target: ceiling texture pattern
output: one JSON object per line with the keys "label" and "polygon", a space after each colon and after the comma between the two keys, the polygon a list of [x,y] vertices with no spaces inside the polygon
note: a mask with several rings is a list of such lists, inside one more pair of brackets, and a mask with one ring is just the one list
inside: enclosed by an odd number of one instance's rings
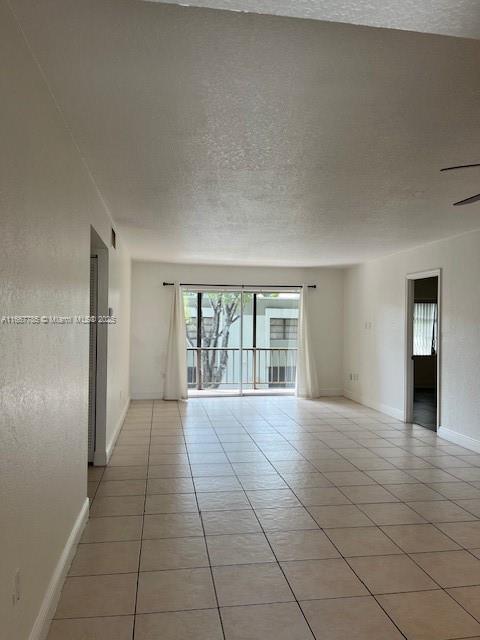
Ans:
{"label": "ceiling texture pattern", "polygon": [[[454,209],[450,203],[480,191],[480,168],[440,175],[441,166],[480,161],[480,41],[319,21],[224,11],[131,0],[9,0],[95,180],[135,258],[197,263],[315,266],[353,264],[480,227],[480,204]],[[353,2],[338,2],[345,8]]]}

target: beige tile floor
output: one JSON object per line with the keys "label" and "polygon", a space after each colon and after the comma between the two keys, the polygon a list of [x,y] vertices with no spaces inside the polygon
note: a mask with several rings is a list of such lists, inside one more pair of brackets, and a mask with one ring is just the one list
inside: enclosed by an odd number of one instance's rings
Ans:
{"label": "beige tile floor", "polygon": [[187,403],[152,401],[132,402],[109,466],[89,469],[90,518],[69,571],[48,640],[339,640],[439,640],[480,638],[480,455],[443,440],[424,428],[404,424],[343,399],[304,401],[288,397],[192,399]]}

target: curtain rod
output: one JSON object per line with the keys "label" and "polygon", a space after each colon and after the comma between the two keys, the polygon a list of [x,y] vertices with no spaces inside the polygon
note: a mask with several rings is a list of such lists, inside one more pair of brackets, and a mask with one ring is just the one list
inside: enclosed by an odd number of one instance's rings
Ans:
{"label": "curtain rod", "polygon": [[[180,283],[180,286],[187,287],[236,287],[240,289],[250,288],[254,289],[258,288],[265,289],[269,289],[273,290],[285,288],[291,289],[298,288],[303,288],[303,285],[248,285],[226,284],[216,284],[208,283],[210,284],[188,283]],[[171,282],[163,282],[163,286],[174,286],[175,283]],[[316,285],[307,285],[308,288],[316,289]]]}

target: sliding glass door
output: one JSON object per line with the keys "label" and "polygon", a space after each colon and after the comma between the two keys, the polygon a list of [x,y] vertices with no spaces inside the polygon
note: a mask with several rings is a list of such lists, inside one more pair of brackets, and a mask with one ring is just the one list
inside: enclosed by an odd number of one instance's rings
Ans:
{"label": "sliding glass door", "polygon": [[242,314],[242,293],[238,291],[222,290],[212,291],[184,291],[184,305],[187,333],[187,351],[188,385],[190,389],[227,391],[240,393],[241,389],[241,336]]}
{"label": "sliding glass door", "polygon": [[236,291],[225,288],[212,290],[185,290],[184,295],[187,341],[188,385],[193,392],[232,393],[236,394],[293,390],[295,385],[299,295],[298,291],[276,291],[248,290]]}
{"label": "sliding glass door", "polygon": [[246,388],[265,392],[279,390],[294,389],[296,376],[296,364],[299,300],[299,293],[286,291],[251,292],[252,299],[252,341],[247,344],[244,339],[244,358],[247,363],[247,369]]}

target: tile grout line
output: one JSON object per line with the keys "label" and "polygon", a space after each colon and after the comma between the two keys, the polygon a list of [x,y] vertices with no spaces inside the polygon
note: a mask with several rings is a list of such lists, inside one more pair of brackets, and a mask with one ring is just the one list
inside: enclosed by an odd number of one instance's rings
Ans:
{"label": "tile grout line", "polygon": [[[92,504],[97,495],[100,485],[104,476],[106,467],[103,467],[101,474],[94,492],[94,495],[90,498],[89,499],[90,501],[89,506],[90,508]],[[90,482],[88,479],[88,471],[90,467],[88,464],[87,469],[87,488],[88,486],[89,481]],[[95,470],[95,468],[92,464],[91,468]]]}
{"label": "tile grout line", "polygon": [[[191,465],[190,456],[187,446],[185,442],[186,453],[193,485],[195,498],[203,533],[203,537],[210,573],[210,577],[215,597],[217,613],[221,628],[223,640],[226,640],[224,625],[220,610],[218,595],[211,562],[210,554],[206,538],[206,534],[202,514],[199,503]],[[179,411],[183,436],[185,440],[185,434],[183,417]]]}
{"label": "tile grout line", "polygon": [[[325,530],[321,527],[317,523],[319,530],[323,532],[327,537],[330,541],[339,554],[340,556],[349,567],[350,569],[367,591],[374,599],[382,610],[398,631],[406,640],[407,636],[403,633],[399,627],[389,614],[383,607],[372,592],[370,590],[367,585],[354,570],[350,565],[347,560],[343,555],[340,550],[332,539],[328,535]],[[300,604],[299,602],[298,604],[306,620],[306,617]],[[314,636],[313,631],[309,625],[311,631]],[[312,517],[309,511],[308,512],[308,508],[307,511],[310,515]],[[283,573],[283,568],[280,566]],[[288,580],[285,575],[286,580]],[[289,585],[290,587],[290,582]],[[308,625],[308,620],[307,623]]]}
{"label": "tile grout line", "polygon": [[[316,440],[328,449],[334,451],[338,455],[340,459],[344,460],[354,467],[355,469],[371,478],[373,484],[364,486],[381,486],[388,494],[389,492],[388,485],[383,484],[375,479],[375,478],[369,475],[369,471],[375,471],[375,469],[371,470],[363,469],[359,466],[357,466],[359,460],[364,458],[357,458],[356,462],[349,459],[344,456],[341,452],[341,448],[357,448],[361,449],[364,448],[369,451],[375,456],[383,460],[387,463],[395,467],[395,470],[399,470],[404,472],[407,476],[411,475],[407,472],[416,470],[407,470],[397,467],[394,462],[391,462],[382,456],[378,455],[374,450],[372,451],[369,447],[365,445],[357,438],[351,436],[348,431],[344,431],[336,428],[332,425],[331,432],[338,433],[340,437],[344,437],[351,440],[356,444],[351,447],[344,447],[337,449],[321,439],[321,434],[317,431],[308,431],[309,424],[305,426],[296,421],[296,419],[292,418],[286,412],[282,411],[281,412],[294,422],[294,426],[300,429],[300,434],[306,434]],[[273,550],[267,537],[266,532],[258,518],[256,511],[253,507],[249,496],[246,489],[244,488],[239,476],[236,470],[233,466],[233,464],[230,460],[229,455],[225,449],[223,440],[221,440],[217,432],[219,428],[226,429],[220,426],[221,420],[216,421],[216,426],[213,426],[214,423],[210,420],[210,427],[215,432],[215,436],[222,450],[226,457],[229,462],[229,465],[232,469],[233,475],[242,487],[242,492],[245,496],[250,506],[253,511],[261,529],[269,544],[277,563],[283,571]],[[268,463],[272,465],[275,475],[281,477],[282,481],[286,483],[286,487],[290,491],[298,498],[295,492],[295,488],[289,485],[287,481],[284,479],[283,474],[287,474],[289,472],[282,471],[280,472],[270,460],[267,453],[265,453],[264,449],[258,444],[254,436],[257,435],[261,435],[261,432],[257,432],[253,431],[253,435],[248,429],[252,429],[254,426],[245,426],[241,421],[236,418],[236,423],[238,423],[238,427],[247,434],[250,442],[252,442],[256,449],[261,452],[262,455]],[[313,466],[315,469],[313,473],[317,473],[329,480],[324,476],[323,472],[318,469],[315,464],[305,457],[304,453],[298,450],[294,443],[285,435],[285,430],[284,432],[280,431],[278,425],[276,426],[269,421],[269,415],[265,419],[260,412],[257,413],[262,416],[262,420],[263,420],[268,424],[269,428],[273,430],[285,443],[287,445],[296,451],[301,457],[302,461],[305,461]],[[410,456],[423,460],[428,464],[433,465],[429,468],[438,469],[448,474],[448,471],[445,471],[445,467],[436,467],[434,461],[433,464],[431,460],[425,459],[411,451],[402,447],[394,442],[392,447],[392,451],[397,449],[397,448],[404,452],[406,456]],[[205,529],[203,521],[202,511],[200,511],[196,486],[193,480],[193,476],[192,471],[190,458],[187,445],[186,447],[186,452],[190,470],[192,481],[194,488],[194,492],[196,500],[198,510],[202,524],[203,536],[206,542],[206,537]],[[143,542],[143,527],[145,515],[145,506],[144,507],[144,512],[142,516],[142,535],[140,544],[139,565],[139,569],[137,572],[137,594],[138,592],[138,579],[140,571],[140,567],[141,549]],[[460,482],[470,486],[475,489],[479,489],[472,483],[475,481],[467,481],[450,474],[456,480],[444,481],[449,483],[454,482]],[[356,503],[352,502],[348,496],[342,491],[342,487],[333,483],[332,483],[336,489],[340,491],[344,495],[346,495],[346,499],[349,500],[348,504],[355,506],[363,512],[361,504],[360,506]],[[438,584],[417,562],[413,559],[409,553],[403,551],[402,548],[402,553],[414,562],[422,571],[424,573],[436,584]],[[149,443],[148,454],[150,454],[150,446],[152,442],[153,424],[153,415],[155,403],[152,400],[152,418],[150,422],[150,436]],[[408,484],[420,484],[427,487],[429,486],[429,483],[419,480],[413,476],[410,476],[414,482],[410,483],[405,483],[399,482],[395,484],[404,484],[408,487]],[[442,523],[438,523],[430,522],[427,518],[425,524],[429,524],[442,533],[442,534],[451,539],[449,535],[444,533],[437,525]],[[392,504],[401,504],[411,508],[409,504],[403,500],[397,499],[397,497],[392,495],[393,500]],[[360,424],[359,428],[364,430],[372,434],[372,438],[376,436],[376,432],[367,426]],[[449,502],[453,504],[456,504],[456,501],[445,496],[439,492],[437,492],[445,502]],[[412,440],[420,441],[421,443],[425,442],[425,447],[429,447],[433,446],[430,442],[424,441],[420,438],[416,438],[415,436],[411,436]],[[215,582],[213,578],[213,573],[208,548],[206,544],[207,548],[207,555],[208,555],[213,584],[216,594]],[[389,535],[381,529],[382,525],[378,525],[375,523],[373,521],[371,526],[380,529],[396,545],[395,541],[391,539]],[[104,477],[105,469],[104,469],[101,477],[97,485],[95,492],[95,497],[102,482]],[[147,478],[146,483],[148,483],[148,479],[150,464],[150,455],[148,455],[147,464]],[[465,608],[447,593],[451,599],[462,607],[470,617],[474,618]],[[304,505],[302,501],[298,500],[307,513],[310,513],[308,506]],[[473,512],[472,515],[475,520],[470,520],[464,521],[467,522],[478,522],[478,518]],[[184,425],[183,424],[182,415],[179,410],[182,426],[182,433],[185,435]],[[145,493],[144,506],[148,495],[147,490],[148,484],[146,484]],[[474,557],[470,550],[460,545],[465,551]],[[269,445],[268,440],[262,444],[267,448],[268,452]],[[317,527],[322,531],[328,536],[327,530],[325,530],[319,526]],[[433,501],[429,500],[422,500],[428,502],[441,502],[442,500]],[[340,555],[348,564],[348,559],[341,554]],[[178,495],[178,492],[172,494],[157,494],[160,495]],[[444,455],[455,457],[455,454],[451,454],[445,453]],[[386,504],[384,503],[368,503],[361,503],[364,504]],[[218,598],[216,593],[217,603],[217,609],[219,609]],[[250,491],[254,492],[257,490],[261,491],[261,489],[251,489]],[[439,586],[440,590],[447,592],[443,587]],[[478,468],[478,465],[472,465],[471,469],[472,468]],[[104,496],[107,497],[123,497],[119,495],[120,496]],[[465,512],[470,514],[469,510],[465,508]],[[213,492],[221,492],[221,491],[214,489]],[[214,510],[215,511],[225,511],[224,509]],[[350,420],[355,424],[354,420],[350,418],[347,419]],[[406,526],[409,526],[409,523],[402,523]],[[401,434],[401,430],[399,427],[397,430]],[[235,449],[229,452],[231,453],[235,453]],[[288,585],[289,583],[284,573],[284,575]],[[387,425],[383,428],[388,431]],[[464,508],[462,505],[457,505],[460,508]],[[331,541],[334,547],[336,547],[335,543]],[[383,438],[381,435],[376,437],[384,439]],[[209,491],[207,492],[199,492],[202,493],[212,493]],[[362,580],[357,576],[358,579],[364,584]],[[464,522],[456,520],[452,522]],[[231,426],[236,427],[237,425],[232,424]],[[436,490],[431,487],[428,488],[432,488],[432,492]],[[461,468],[469,468],[468,466],[466,467],[458,467]],[[370,591],[367,586],[367,591],[370,593]],[[377,600],[374,594],[371,595]],[[219,620],[222,622],[221,615]],[[179,408],[177,402],[177,410]],[[379,423],[380,427],[383,423]],[[384,438],[388,442],[388,438]],[[283,462],[279,460],[275,462]],[[416,502],[411,500],[408,502]],[[125,445],[126,448],[130,445]],[[451,468],[456,469],[456,466]],[[276,508],[274,507],[270,507],[271,509]],[[388,554],[380,554],[383,555],[390,555]],[[236,443],[234,439],[233,444]],[[392,430],[393,426],[389,429]],[[131,444],[130,446],[136,446]],[[357,445],[361,445],[358,448]],[[295,473],[294,471],[289,473]],[[363,486],[362,484],[357,486]],[[314,504],[309,506],[315,506]],[[415,511],[414,507],[412,511]],[[368,524],[363,526],[369,526]],[[228,533],[223,535],[229,535]],[[185,537],[191,537],[190,535]],[[428,554],[428,551],[424,552]],[[156,494],[150,494],[153,495],[158,495]],[[257,563],[251,563],[254,564],[259,564]],[[411,592],[405,592],[408,593],[413,593]],[[355,573],[353,569],[351,570]],[[299,601],[295,598],[297,602]],[[179,493],[182,495],[182,492]],[[388,616],[388,612],[386,615]]]}
{"label": "tile grout line", "polygon": [[[331,601],[349,599],[358,599],[370,597],[370,594],[360,594],[362,595],[344,596],[336,596],[325,598],[305,598],[300,601],[293,599],[289,601],[274,601],[266,603],[254,603],[227,605],[221,607],[226,609],[233,608],[262,606],[264,604],[285,604],[299,602],[316,602]],[[194,611],[211,611],[212,607],[207,607],[199,608],[193,608],[180,610],[176,609],[149,612],[139,615],[151,616],[166,613],[178,613]],[[83,616],[79,619],[92,619],[103,618],[122,617],[124,618],[133,617],[131,613],[122,614],[117,612],[113,617],[111,614],[106,614],[91,616]],[[443,589],[431,589],[415,590],[407,592],[390,592],[377,595],[403,595],[407,593],[412,593],[421,594],[430,591],[440,591]],[[78,620],[78,617],[63,617],[61,618],[56,618],[56,620]],[[275,561],[268,563],[254,563],[258,565],[270,564],[273,565],[277,564]],[[472,614],[468,614],[472,617],[475,618]],[[376,598],[373,595],[371,597]]]}
{"label": "tile grout line", "polygon": [[[460,585],[457,587],[444,587],[420,565],[412,555],[416,553],[446,553],[450,551],[459,551],[457,550],[445,550],[438,552],[404,552],[410,560],[438,586],[436,590],[440,590],[448,596],[453,601],[461,607],[465,612],[468,615],[476,621],[480,623],[480,621],[471,613],[447,591],[447,589],[456,588],[464,588],[470,586],[477,586],[475,585]],[[394,542],[394,540],[389,536],[387,532],[384,532],[386,536]],[[456,544],[458,544],[446,534],[443,534]],[[470,551],[462,548],[461,550],[467,551],[470,554]],[[432,525],[436,528],[434,523],[427,523]],[[381,594],[385,596],[389,594]],[[438,530],[443,533],[439,528]],[[410,593],[409,591],[404,593]]]}
{"label": "tile grout line", "polygon": [[[378,605],[392,622],[401,634],[406,638],[406,637],[393,619],[383,606],[379,600],[376,595],[371,592],[367,585],[360,577],[349,563],[347,558],[342,554],[340,550],[336,545],[334,541],[328,536],[328,532],[322,528],[320,529],[324,532],[340,554],[342,558],[346,561],[348,565],[353,572],[362,583],[370,594],[374,598]],[[405,552],[399,547],[402,552],[413,561],[418,568],[436,584],[438,585],[439,589],[449,597],[453,601],[460,605],[467,615],[468,615],[474,620],[478,622],[476,618],[466,610],[464,606],[460,603],[455,600],[438,582],[423,569],[409,553]],[[365,472],[359,468],[355,463],[350,461],[343,456],[338,450],[339,449],[334,449],[340,456],[349,462],[358,469],[362,472]],[[397,543],[378,525],[377,526],[374,522],[374,526],[381,530],[394,544],[398,547]],[[427,521],[425,524],[431,524],[438,530],[443,533],[439,528],[435,526],[435,523],[431,523]],[[341,489],[341,487],[337,486],[338,489],[340,489],[341,493],[345,493]],[[399,504],[407,504],[403,501],[400,501]],[[377,484],[385,489],[385,487],[379,483]],[[292,446],[298,451],[294,445]],[[368,486],[375,486],[373,485],[365,485]],[[381,455],[380,458],[384,459]],[[380,595],[386,595],[384,594],[377,594]],[[425,484],[422,481],[421,484]],[[329,447],[328,443],[326,446]],[[457,543],[452,539],[453,542]],[[411,592],[405,592],[408,593],[413,593]],[[302,455],[301,452],[298,453]],[[422,460],[421,456],[417,456],[421,458]],[[387,490],[388,494],[390,492]],[[471,553],[468,550],[466,551]],[[309,512],[307,507],[307,511]],[[473,554],[471,554],[474,558]],[[437,467],[432,467],[435,468]],[[410,505],[405,505],[408,506]],[[364,556],[367,557],[369,556]]]}
{"label": "tile grout line", "polygon": [[[280,563],[271,544],[267,534],[254,508],[248,495],[247,491],[243,490],[246,498],[249,503],[266,541],[276,562],[275,562],[282,574],[290,590],[300,612],[313,638],[316,638],[312,628],[288,579],[283,568]],[[239,483],[243,487],[237,474],[235,468],[232,467],[236,478]],[[222,448],[228,459],[228,456],[223,446],[223,443],[221,443]]]}
{"label": "tile grout line", "polygon": [[[398,626],[381,604],[375,594],[372,593],[368,587],[360,577],[355,571],[353,567],[352,568],[349,562],[348,564],[348,559],[344,556],[343,555],[340,550],[336,545],[334,541],[329,537],[327,532],[322,528],[320,526],[320,530],[322,530],[327,536],[333,545],[337,550],[342,558],[345,560],[352,571],[374,599],[387,616],[392,622],[401,634],[405,637]],[[339,449],[334,449],[341,457],[354,466],[361,472],[365,473],[366,472],[355,465],[355,463],[345,458],[338,450]],[[414,561],[417,566],[436,584],[438,584],[436,580],[435,580],[421,567],[418,564],[413,558],[409,558],[413,561]],[[306,459],[300,451],[290,442],[288,443],[291,445],[306,461]],[[444,591],[451,599],[455,601],[455,599],[446,592],[441,585],[438,585],[440,590]],[[269,423],[274,429],[276,431],[281,435],[282,435],[275,427],[275,426],[270,423]],[[380,526],[375,523],[372,525],[379,529],[384,533],[380,528]],[[385,489],[385,487],[379,483],[378,483],[372,478],[376,484],[377,484]],[[388,534],[386,534],[392,541],[395,545],[395,546],[399,546],[394,542],[396,541],[392,540]],[[335,485],[337,489],[338,489],[343,493],[344,493],[338,485]],[[310,513],[303,503],[300,501],[303,507],[306,508],[307,512]],[[402,501],[396,501],[401,504],[406,504]],[[410,555],[406,553],[404,554],[408,557],[410,557]],[[474,619],[476,619],[470,613],[469,615]],[[292,492],[296,495],[294,489],[292,489]],[[283,573],[283,569],[280,564],[279,565]],[[325,443],[328,448],[330,448],[328,444],[326,443]],[[285,577],[289,585],[288,580],[285,575]],[[366,485],[369,486],[375,486],[375,484],[373,485]],[[466,612],[468,615],[468,612],[462,607]],[[301,427],[303,425],[297,425]],[[260,522],[259,521],[260,526],[262,526]],[[349,499],[347,495],[346,497],[348,499]],[[268,537],[266,535],[267,539],[268,541]],[[247,494],[247,498],[249,499],[248,496]],[[388,490],[386,490],[389,494]],[[401,551],[403,552],[402,548]],[[307,462],[309,462],[308,459]],[[281,472],[280,475],[282,475]],[[367,475],[369,475],[368,472]],[[297,497],[298,500],[298,495]],[[263,531],[263,526],[262,529]],[[272,551],[273,553],[273,548]]]}
{"label": "tile grout line", "polygon": [[132,640],[134,640],[136,631],[136,622],[137,614],[138,596],[142,555],[143,539],[143,534],[145,522],[145,513],[147,496],[149,461],[152,433],[152,429],[154,406],[154,401],[152,401],[150,424],[150,435],[149,439],[146,472],[146,478],[144,504],[142,518],[142,523],[140,535],[140,543],[138,563],[136,588],[134,606],[134,611],[132,631]]}

